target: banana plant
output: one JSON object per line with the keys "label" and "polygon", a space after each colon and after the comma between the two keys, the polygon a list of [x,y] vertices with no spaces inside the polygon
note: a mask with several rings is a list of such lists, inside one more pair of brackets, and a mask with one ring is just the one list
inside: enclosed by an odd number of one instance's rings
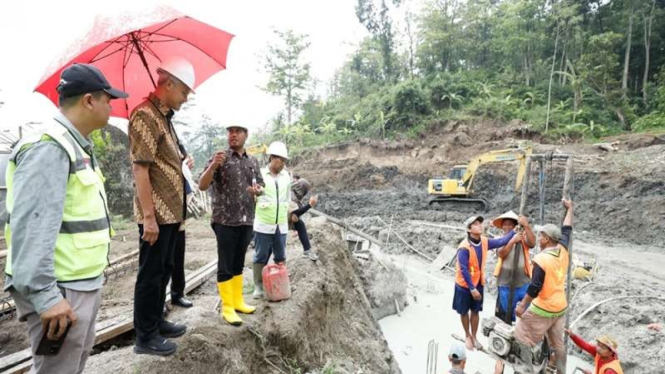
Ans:
{"label": "banana plant", "polygon": [[451,92],[443,95],[439,100],[444,101],[448,100],[449,104],[449,110],[452,109],[453,102],[461,103],[464,98],[463,96],[456,92]]}
{"label": "banana plant", "polygon": [[536,99],[535,95],[533,92],[529,91],[530,92],[525,93],[525,96],[522,102],[526,105],[531,106],[535,103],[535,99]]}

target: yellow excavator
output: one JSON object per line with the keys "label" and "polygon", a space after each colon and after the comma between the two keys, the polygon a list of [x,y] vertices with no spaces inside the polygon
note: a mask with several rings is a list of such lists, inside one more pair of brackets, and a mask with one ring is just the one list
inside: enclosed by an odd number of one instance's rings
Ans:
{"label": "yellow excavator", "polygon": [[532,152],[532,148],[528,147],[492,151],[476,156],[466,165],[457,165],[453,167],[447,179],[441,177],[428,180],[428,192],[431,197],[429,204],[431,208],[451,202],[457,202],[479,204],[482,211],[487,211],[489,204],[486,199],[473,197],[472,183],[476,175],[477,169],[482,165],[490,163],[520,161],[515,188],[516,192],[520,189],[526,170],[526,161],[528,157]]}
{"label": "yellow excavator", "polygon": [[268,147],[263,143],[259,144],[258,144],[250,146],[245,149],[248,154],[254,156],[260,154],[264,154],[267,150]]}

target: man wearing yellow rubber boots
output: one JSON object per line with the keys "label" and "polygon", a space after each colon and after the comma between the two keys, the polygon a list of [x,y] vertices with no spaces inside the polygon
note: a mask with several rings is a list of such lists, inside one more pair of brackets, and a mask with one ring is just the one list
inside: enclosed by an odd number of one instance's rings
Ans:
{"label": "man wearing yellow rubber boots", "polygon": [[217,151],[209,160],[199,181],[199,188],[205,192],[212,184],[212,227],[217,239],[218,265],[217,277],[218,289],[222,303],[221,314],[224,320],[233,325],[242,325],[242,320],[237,313],[252,314],[256,308],[245,303],[243,296],[243,270],[246,251],[252,239],[255,208],[255,196],[261,195],[263,182],[257,160],[246,152],[244,146],[249,131],[246,127],[235,125],[227,126],[228,150]]}

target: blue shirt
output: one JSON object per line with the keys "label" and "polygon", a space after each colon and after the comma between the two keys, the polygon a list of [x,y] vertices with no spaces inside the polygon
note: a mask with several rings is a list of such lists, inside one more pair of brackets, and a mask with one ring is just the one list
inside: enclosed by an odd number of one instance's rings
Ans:
{"label": "blue shirt", "polygon": [[[474,290],[479,284],[473,284],[471,276],[469,272],[469,251],[457,249],[458,260],[462,275],[467,285],[469,285],[469,291]],[[490,250],[493,250],[505,246],[512,238],[515,234],[514,230],[501,237],[488,240],[488,246]],[[481,242],[475,243],[469,236],[468,240],[474,250],[475,250],[481,269],[483,266],[482,262],[485,260],[482,256]]]}

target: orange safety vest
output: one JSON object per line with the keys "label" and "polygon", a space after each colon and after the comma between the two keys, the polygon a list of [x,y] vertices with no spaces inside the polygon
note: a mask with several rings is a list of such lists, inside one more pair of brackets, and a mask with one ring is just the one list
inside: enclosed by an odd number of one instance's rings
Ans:
{"label": "orange safety vest", "polygon": [[548,312],[555,313],[563,312],[567,307],[566,293],[565,291],[567,271],[569,262],[569,256],[568,251],[563,245],[559,244],[556,248],[546,249],[534,257],[533,262],[539,265],[545,272],[545,277],[542,288],[538,296],[532,303],[537,307]]}
{"label": "orange safety vest", "polygon": [[[524,270],[526,275],[531,279],[532,267],[530,260],[529,261],[530,255],[529,248],[526,244],[525,240],[521,241],[523,251],[524,263]],[[502,268],[503,262],[503,258],[499,257],[493,273],[494,276],[497,277],[500,275]]]}
{"label": "orange safety vest", "polygon": [[[489,247],[488,237],[481,236],[481,243],[482,257],[480,263],[475,250],[466,238],[463,240],[458,247],[458,252],[464,250],[469,251],[469,271],[473,284],[475,285],[479,284],[484,285],[485,281],[484,269],[485,261]],[[459,262],[459,255],[458,257],[456,267],[456,284],[468,289],[469,288],[462,274]]]}
{"label": "orange safety vest", "polygon": [[623,374],[623,371],[619,360],[617,359],[605,364],[601,367],[599,369],[600,356],[596,353],[595,360],[594,359],[595,363],[596,374],[604,374],[606,369],[610,369],[614,370],[617,374]]}

